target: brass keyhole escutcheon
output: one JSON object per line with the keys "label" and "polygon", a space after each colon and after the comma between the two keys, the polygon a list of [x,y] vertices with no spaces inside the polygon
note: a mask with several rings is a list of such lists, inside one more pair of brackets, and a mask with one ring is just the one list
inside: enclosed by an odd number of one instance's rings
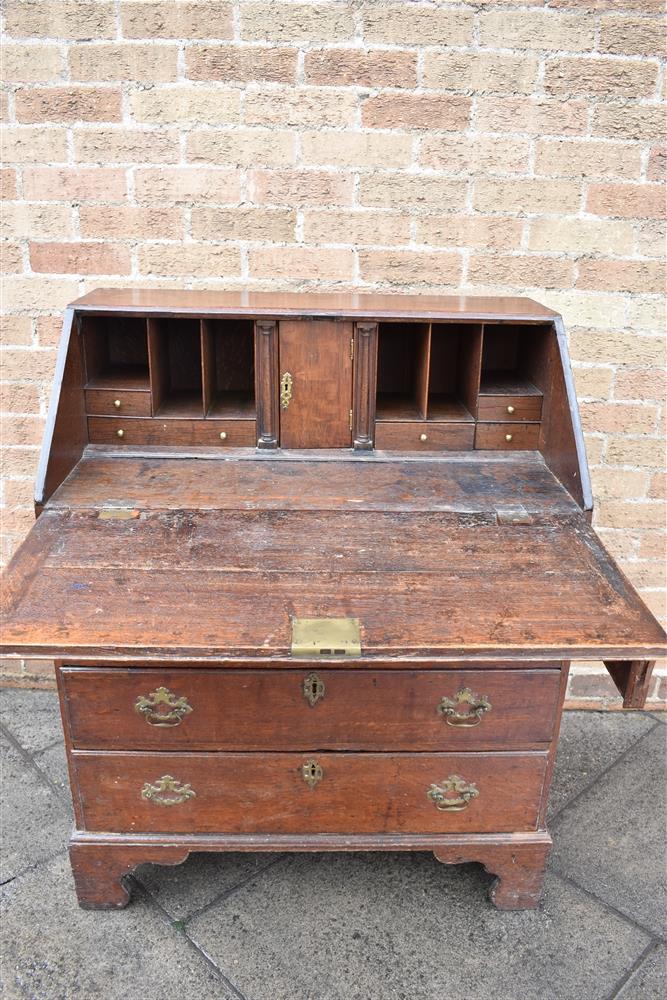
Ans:
{"label": "brass keyhole escutcheon", "polygon": [[280,385],[280,404],[282,409],[285,410],[288,408],[292,398],[293,377],[290,372],[286,372],[281,376]]}
{"label": "brass keyhole escutcheon", "polygon": [[310,758],[302,766],[301,770],[303,779],[309,787],[309,788],[314,789],[317,784],[323,779],[323,770],[316,760]]}
{"label": "brass keyhole escutcheon", "polygon": [[308,702],[311,707],[315,706],[317,702],[323,698],[326,690],[323,682],[316,673],[311,673],[304,679],[302,688],[304,697]]}

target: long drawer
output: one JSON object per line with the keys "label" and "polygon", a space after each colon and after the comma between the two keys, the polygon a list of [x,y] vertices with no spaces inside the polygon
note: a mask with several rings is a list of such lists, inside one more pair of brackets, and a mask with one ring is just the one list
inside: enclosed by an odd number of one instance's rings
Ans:
{"label": "long drawer", "polygon": [[209,418],[205,419],[157,418],[151,419],[97,416],[88,416],[89,442],[100,444],[153,445],[170,444],[217,447],[221,446],[254,447],[256,443],[256,425],[254,420],[248,419],[225,420]]}
{"label": "long drawer", "polygon": [[546,753],[389,754],[277,753],[160,754],[74,751],[71,755],[85,829],[112,832],[217,833],[509,832],[535,830],[548,757]]}
{"label": "long drawer", "polygon": [[60,672],[63,702],[72,745],[81,749],[136,749],[285,750],[317,748],[364,750],[522,749],[548,742],[553,733],[558,706],[560,675],[559,669],[452,669],[448,670],[288,669],[168,669],[63,667]]}

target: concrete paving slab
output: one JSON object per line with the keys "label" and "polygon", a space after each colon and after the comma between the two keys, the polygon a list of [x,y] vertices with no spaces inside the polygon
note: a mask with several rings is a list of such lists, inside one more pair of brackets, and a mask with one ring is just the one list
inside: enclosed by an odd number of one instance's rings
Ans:
{"label": "concrete paving slab", "polygon": [[0,754],[2,761],[2,849],[0,853],[0,883],[15,878],[19,873],[60,851],[64,851],[71,830],[71,821],[63,801],[39,776],[32,764],[24,759],[14,747],[0,733]]}
{"label": "concrete paving slab", "polygon": [[2,898],[3,1000],[62,1000],[227,1000],[238,999],[204,957],[191,946],[183,934],[164,920],[145,902],[138,900],[125,911],[86,911],[78,908],[67,858],[63,857],[53,861],[38,871],[31,871],[4,888]]}
{"label": "concrete paving slab", "polygon": [[614,1000],[664,1000],[667,995],[667,945],[659,945],[650,952],[617,994]]}
{"label": "concrete paving slab", "polygon": [[66,756],[64,743],[59,743],[33,756],[33,761],[46,775],[56,788],[62,792],[64,800],[71,806],[71,798]]}
{"label": "concrete paving slab", "polygon": [[589,785],[623,752],[654,726],[654,720],[640,713],[602,712],[577,711],[564,713],[550,798],[549,816],[553,817],[584,788]]}
{"label": "concrete paving slab", "polygon": [[646,934],[557,877],[548,877],[545,901],[540,910],[504,914],[492,908],[485,896],[490,879],[478,865],[445,867],[426,854],[295,855],[188,923],[187,930],[244,995],[255,1000],[475,1000],[565,1000],[606,998],[625,970],[640,956],[650,940]]}
{"label": "concrete paving slab", "polygon": [[278,859],[281,855],[236,853],[206,854],[192,854],[182,865],[168,866],[143,865],[134,872],[135,877],[173,919],[184,919],[251,878],[258,876]]}
{"label": "concrete paving slab", "polygon": [[665,931],[667,908],[667,873],[665,867],[665,846],[667,835],[665,807],[667,730],[658,724],[638,742],[607,772],[570,807],[565,808],[552,825],[553,844],[552,867],[563,872],[603,900],[658,934]]}
{"label": "concrete paving slab", "polygon": [[0,689],[0,721],[6,728],[29,753],[37,752],[63,739],[57,693],[50,691],[37,691],[26,689]]}

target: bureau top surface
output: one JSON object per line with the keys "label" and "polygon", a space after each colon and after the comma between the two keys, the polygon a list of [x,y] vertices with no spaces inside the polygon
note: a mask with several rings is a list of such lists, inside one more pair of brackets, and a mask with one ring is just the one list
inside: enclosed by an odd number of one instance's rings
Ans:
{"label": "bureau top surface", "polygon": [[6,651],[65,657],[146,656],[187,659],[254,658],[278,662],[290,656],[292,617],[355,617],[361,621],[362,656],[370,658],[607,658],[661,654],[664,633],[612,561],[562,487],[535,458],[461,461],[387,462],[248,459],[234,462],[142,457],[113,459],[92,451],[79,465],[48,505],[9,568],[3,590],[3,645]]}
{"label": "bureau top surface", "polygon": [[557,313],[526,297],[472,296],[443,296],[368,294],[350,292],[328,293],[283,293],[269,292],[102,288],[94,290],[73,302],[72,306],[78,311],[175,315],[223,315],[262,317],[343,316],[352,318],[397,319],[472,319],[502,322],[507,321],[541,322],[553,320]]}

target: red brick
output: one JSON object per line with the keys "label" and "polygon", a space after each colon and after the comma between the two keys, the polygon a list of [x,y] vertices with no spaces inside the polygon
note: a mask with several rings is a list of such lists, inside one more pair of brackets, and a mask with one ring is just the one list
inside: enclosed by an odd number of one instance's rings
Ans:
{"label": "red brick", "polygon": [[128,248],[105,243],[93,243],[78,242],[74,243],[30,243],[30,260],[32,269],[37,272],[102,274],[129,274],[131,267],[130,252]]}
{"label": "red brick", "polygon": [[362,122],[365,127],[376,128],[430,129],[457,131],[467,129],[472,103],[470,98],[458,95],[405,94],[388,93],[381,93],[368,98],[362,102]]}
{"label": "red brick", "polygon": [[70,86],[53,88],[37,88],[17,92],[15,100],[17,121],[26,123],[49,122],[78,122],[82,121],[97,122],[119,122],[122,118],[121,95],[120,88],[95,88]]}
{"label": "red brick", "polygon": [[657,184],[606,184],[602,183],[589,185],[586,210],[597,215],[615,218],[667,218],[667,207],[664,186]]}

